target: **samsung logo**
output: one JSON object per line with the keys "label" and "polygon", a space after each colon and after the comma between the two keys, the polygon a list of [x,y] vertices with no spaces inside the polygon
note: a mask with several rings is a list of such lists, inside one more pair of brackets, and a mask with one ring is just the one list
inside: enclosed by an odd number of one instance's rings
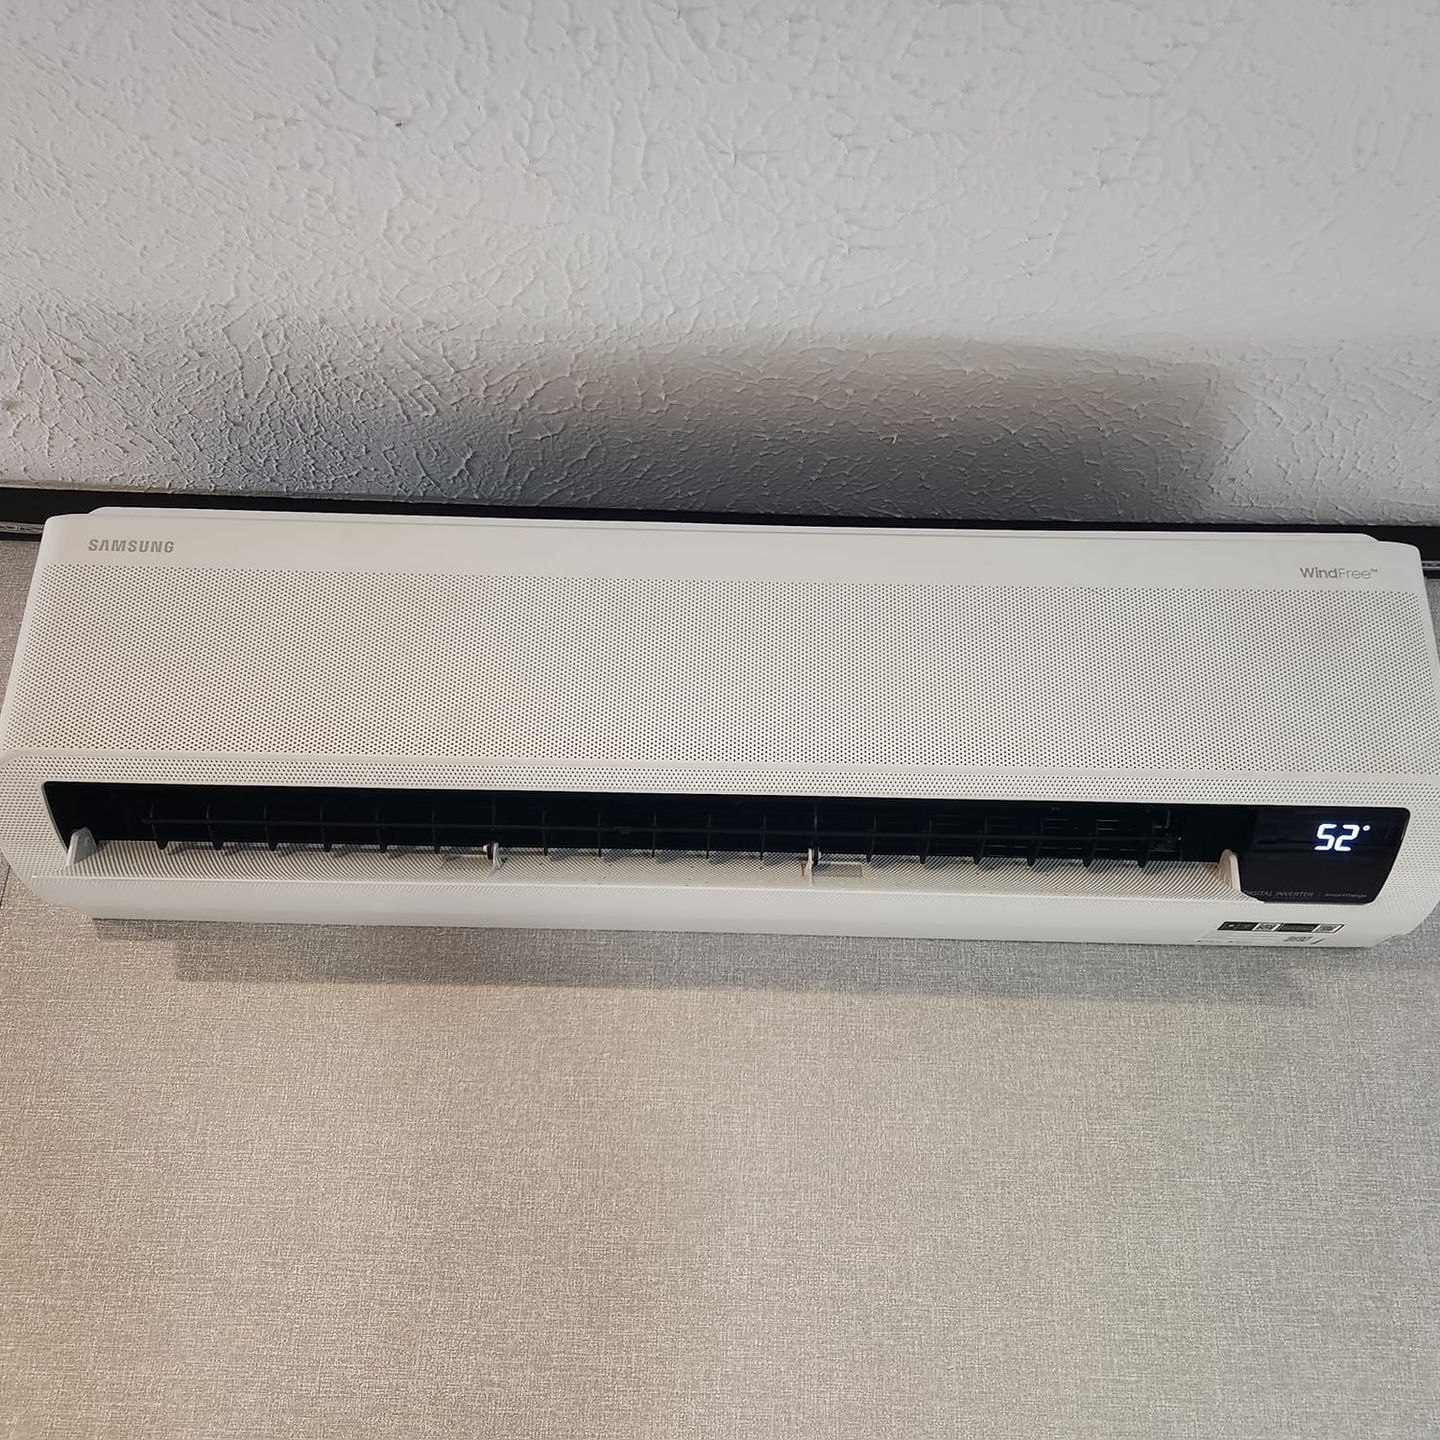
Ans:
{"label": "samsung logo", "polygon": [[174,540],[107,538],[89,539],[88,550],[92,552],[162,553],[171,553],[174,548]]}
{"label": "samsung logo", "polygon": [[1300,567],[1301,577],[1309,579],[1337,579],[1368,580],[1374,578],[1377,572],[1376,568],[1354,570],[1340,567],[1328,568],[1310,566],[1312,567]]}

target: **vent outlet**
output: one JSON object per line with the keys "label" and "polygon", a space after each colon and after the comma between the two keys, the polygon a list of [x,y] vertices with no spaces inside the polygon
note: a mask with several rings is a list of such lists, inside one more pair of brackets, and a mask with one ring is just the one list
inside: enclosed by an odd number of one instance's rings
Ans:
{"label": "vent outlet", "polygon": [[943,859],[1150,863],[1217,859],[1224,847],[1242,844],[1253,822],[1244,808],[1126,804],[615,793],[366,789],[331,787],[98,784],[61,782],[44,787],[62,840],[87,831],[97,846],[117,841],[147,841],[159,846],[369,847],[607,853],[793,855],[925,861]]}

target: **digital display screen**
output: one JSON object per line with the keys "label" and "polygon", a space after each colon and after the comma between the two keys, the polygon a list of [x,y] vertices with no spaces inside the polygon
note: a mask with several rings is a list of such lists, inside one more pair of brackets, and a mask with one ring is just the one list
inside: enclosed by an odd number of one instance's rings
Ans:
{"label": "digital display screen", "polygon": [[1254,849],[1272,851],[1301,851],[1335,857],[1395,848],[1403,830],[1404,812],[1388,809],[1325,809],[1308,807],[1262,812],[1257,820],[1253,841]]}
{"label": "digital display screen", "polygon": [[1274,901],[1297,900],[1347,904],[1364,903],[1374,898],[1386,879],[1404,835],[1409,812],[1396,808],[1306,807],[1274,807],[1258,811],[1250,844],[1241,854],[1242,887],[1255,897]]}

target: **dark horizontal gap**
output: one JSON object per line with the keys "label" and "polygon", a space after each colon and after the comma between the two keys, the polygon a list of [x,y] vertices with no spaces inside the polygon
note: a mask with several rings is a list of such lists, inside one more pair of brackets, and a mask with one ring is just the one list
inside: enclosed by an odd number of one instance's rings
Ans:
{"label": "dark horizontal gap", "polygon": [[259,510],[296,513],[593,521],[630,523],[747,524],[851,528],[965,530],[1033,530],[1083,533],[1100,531],[1145,532],[1295,533],[1316,535],[1365,533],[1378,539],[1414,545],[1428,565],[1440,565],[1440,526],[1235,522],[1131,521],[1080,522],[1051,518],[973,518],[962,516],[911,516],[888,514],[805,514],[513,505],[437,498],[416,502],[383,495],[286,495],[259,493],[0,486],[0,538],[28,538],[52,516],[85,512],[100,507]]}
{"label": "dark horizontal gap", "polygon": [[57,828],[66,843],[77,830],[89,829],[96,843],[139,841],[158,844],[416,848],[477,850],[493,845],[516,850],[776,855],[805,854],[884,859],[946,859],[1147,863],[1217,860],[1223,850],[1244,844],[1254,824],[1254,808],[1101,803],[520,791],[418,790],[267,785],[235,786],[52,782],[44,788]]}

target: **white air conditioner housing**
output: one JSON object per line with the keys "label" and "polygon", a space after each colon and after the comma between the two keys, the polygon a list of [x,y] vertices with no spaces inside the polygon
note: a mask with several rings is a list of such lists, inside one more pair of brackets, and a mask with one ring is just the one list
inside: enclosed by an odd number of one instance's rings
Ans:
{"label": "white air conditioner housing", "polygon": [[1047,533],[316,515],[109,508],[46,526],[0,725],[0,845],[18,877],[43,899],[99,916],[395,924],[657,928],[1304,947],[1368,945],[1417,926],[1440,898],[1440,701],[1434,636],[1417,552],[1357,535]]}

